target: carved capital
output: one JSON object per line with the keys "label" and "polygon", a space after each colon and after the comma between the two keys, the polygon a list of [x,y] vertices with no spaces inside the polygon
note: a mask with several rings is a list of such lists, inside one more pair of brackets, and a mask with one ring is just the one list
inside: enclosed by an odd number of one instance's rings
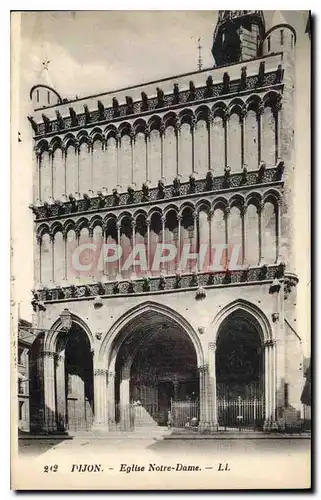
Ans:
{"label": "carved capital", "polygon": [[94,376],[96,377],[103,376],[107,376],[108,374],[108,370],[106,369],[99,368],[94,370]]}
{"label": "carved capital", "polygon": [[214,352],[215,352],[216,348],[216,342],[209,342],[208,347],[209,351]]}
{"label": "carved capital", "polygon": [[198,371],[201,373],[207,373],[208,371],[208,364],[204,364],[199,366],[198,367]]}

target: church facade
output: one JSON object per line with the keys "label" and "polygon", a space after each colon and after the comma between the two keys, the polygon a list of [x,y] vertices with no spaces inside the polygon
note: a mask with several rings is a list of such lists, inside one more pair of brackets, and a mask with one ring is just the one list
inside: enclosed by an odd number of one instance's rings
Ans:
{"label": "church facade", "polygon": [[189,425],[193,415],[202,431],[236,426],[237,418],[260,429],[281,429],[300,418],[303,377],[300,337],[295,329],[297,276],[294,267],[293,228],[294,213],[293,192],[295,169],[294,125],[295,61],[295,29],[281,21],[267,31],[262,11],[220,11],[213,38],[214,67],[69,102],[48,86],[36,85],[30,92],[35,111],[29,119],[34,132],[34,266],[35,284],[33,292],[34,326],[41,331],[32,347],[34,387],[30,396],[31,428],[49,432],[94,429],[103,433],[143,425],[166,425],[169,410],[178,425]]}

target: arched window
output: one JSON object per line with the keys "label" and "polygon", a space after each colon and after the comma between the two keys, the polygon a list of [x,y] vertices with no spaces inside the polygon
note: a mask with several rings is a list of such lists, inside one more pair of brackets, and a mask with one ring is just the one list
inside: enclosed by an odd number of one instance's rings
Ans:
{"label": "arched window", "polygon": [[200,177],[205,177],[209,169],[209,153],[208,149],[209,143],[209,137],[207,125],[205,119],[200,119],[197,123],[195,130],[195,139],[194,143],[195,151],[195,159],[196,163],[195,168],[196,171]]}
{"label": "arched window", "polygon": [[81,195],[88,192],[91,188],[91,153],[86,142],[82,142],[80,146],[79,153],[79,191]]}
{"label": "arched window", "polygon": [[277,260],[278,257],[277,252],[277,207],[276,202],[267,201],[264,206],[262,217],[262,255],[263,259],[266,264],[274,264]]}
{"label": "arched window", "polygon": [[230,211],[229,217],[228,240],[228,254],[230,266],[239,266],[242,264],[243,260],[242,250],[243,244],[242,223],[241,214],[239,207],[233,206]]}
{"label": "arched window", "polygon": [[125,191],[132,181],[132,166],[131,139],[129,135],[125,135],[121,138],[120,157],[120,166],[121,164],[120,173],[120,184]]}
{"label": "arched window", "polygon": [[147,159],[146,151],[146,147],[145,134],[142,132],[138,132],[135,137],[134,148],[134,166],[133,179],[137,189],[141,189],[142,184],[146,181],[146,157]]}
{"label": "arched window", "polygon": [[212,159],[212,163],[214,171],[214,176],[223,175],[224,170],[225,166],[225,138],[224,125],[223,118],[219,116],[215,116],[213,121],[212,130],[213,137],[212,140],[212,145],[213,145],[211,153]]}
{"label": "arched window", "polygon": [[40,258],[41,282],[43,286],[49,286],[52,279],[52,244],[49,233],[45,233],[42,237],[40,251]]}
{"label": "arched window", "polygon": [[180,144],[179,155],[179,171],[181,178],[183,182],[188,180],[189,176],[193,170],[192,162],[193,162],[192,137],[191,128],[189,123],[183,123],[180,130],[179,135]]}
{"label": "arched window", "polygon": [[64,278],[65,258],[65,243],[62,232],[59,231],[55,233],[54,240],[54,281],[56,284],[60,284]]}
{"label": "arched window", "polygon": [[74,282],[77,275],[77,271],[75,263],[76,259],[73,258],[75,252],[77,248],[77,240],[75,231],[71,228],[67,233],[66,241],[67,259],[66,272],[66,276],[69,282],[73,283]]}
{"label": "arched window", "polygon": [[[184,245],[188,247],[189,251],[188,253],[195,253],[197,249],[195,245],[195,234],[194,219],[192,209],[187,208],[182,212],[181,223],[181,229],[180,227],[181,235],[180,241],[181,245],[179,257],[181,257]],[[196,259],[189,259],[186,263],[185,268],[181,269],[182,272],[185,272],[197,269],[197,263]]]}
{"label": "arched window", "polygon": [[[142,252],[141,257],[141,262],[144,264],[145,259],[147,265],[148,239],[146,219],[145,215],[142,214],[137,217],[136,222],[135,241],[135,245],[139,245],[140,251]],[[136,275],[139,276],[146,275],[146,269],[139,265],[135,266]],[[146,259],[143,258],[145,254]]]}
{"label": "arched window", "polygon": [[259,263],[259,257],[260,253],[259,246],[259,217],[258,213],[257,208],[254,204],[249,204],[246,211],[245,222],[245,261],[247,265],[253,266],[257,266]]}
{"label": "arched window", "polygon": [[[132,230],[131,221],[128,217],[124,217],[121,222],[120,235],[120,242],[122,249],[122,256],[121,263],[123,267],[126,262],[132,251]],[[123,278],[129,278],[131,275],[133,270],[131,265],[128,270],[122,269],[121,273]]]}
{"label": "arched window", "polygon": [[232,112],[229,121],[228,128],[229,132],[228,141],[228,165],[231,169],[231,172],[237,172],[241,171],[242,167],[242,131],[239,114],[236,112]]}
{"label": "arched window", "polygon": [[177,150],[176,137],[175,130],[173,126],[168,126],[166,129],[164,139],[164,175],[167,184],[172,183],[173,178],[176,177],[177,169]]}
{"label": "arched window", "polygon": [[101,225],[96,225],[93,230],[93,243],[94,245],[92,253],[93,271],[93,275],[96,280],[101,280],[104,272],[104,247],[103,249],[104,242],[103,231]]}
{"label": "arched window", "polygon": [[178,231],[179,231],[177,215],[175,211],[172,210],[167,213],[166,217],[165,228],[165,243],[173,245],[176,249],[176,258],[171,260],[167,262],[165,267],[168,273],[170,274],[175,272],[178,260],[177,256],[178,250]]}
{"label": "arched window", "polygon": [[110,193],[117,185],[117,150],[116,139],[111,136],[107,138],[106,155],[106,163],[105,167],[106,171],[106,187]]}
{"label": "arched window", "polygon": [[[159,213],[155,213],[151,216],[150,233],[150,250],[149,248],[150,255],[149,259],[151,268],[152,268],[155,256],[155,253],[158,245],[162,244],[162,225],[161,216]],[[160,269],[159,269],[152,270],[151,275],[160,275]]]}
{"label": "arched window", "polygon": [[52,178],[51,163],[51,159],[48,151],[43,151],[40,157],[40,184],[41,188],[40,192],[42,201],[48,201],[52,194]]}
{"label": "arched window", "polygon": [[258,123],[256,111],[249,109],[246,116],[245,121],[245,163],[249,170],[256,170],[258,167],[258,154],[259,150],[258,129]]}
{"label": "arched window", "polygon": [[78,190],[78,154],[73,144],[70,144],[66,150],[66,194],[67,196],[71,194],[74,195]]}
{"label": "arched window", "polygon": [[61,200],[63,194],[65,194],[65,168],[63,155],[61,150],[62,149],[58,148],[54,150],[53,157],[53,195],[54,199]]}
{"label": "arched window", "polygon": [[264,112],[262,116],[262,131],[261,135],[262,139],[262,160],[270,167],[276,165],[276,123],[274,115],[272,110],[270,106],[266,106],[264,109]]}
{"label": "arched window", "polygon": [[159,130],[153,129],[150,134],[150,164],[148,167],[149,180],[151,181],[151,187],[157,186],[158,182],[162,176],[162,171],[161,164],[162,160],[161,156],[162,152],[161,143],[161,138]]}
{"label": "arched window", "polygon": [[96,139],[93,144],[93,191],[96,193],[104,187],[106,183],[106,179],[105,172],[106,174],[105,154],[102,141],[100,139]]}
{"label": "arched window", "polygon": [[[113,247],[118,244],[117,233],[116,221],[113,219],[109,219],[107,224],[106,233],[106,241],[107,245],[111,245],[108,251],[108,256],[114,254]],[[109,280],[115,279],[118,273],[118,267],[119,263],[117,259],[115,260],[111,260],[111,262],[106,261],[105,268],[105,272],[107,275]]]}
{"label": "arched window", "polygon": [[210,264],[210,254],[211,250],[209,246],[210,242],[209,235],[210,237],[210,230],[208,214],[208,210],[204,206],[199,212],[198,222],[199,228],[199,248],[201,248],[201,245],[205,245],[206,251],[205,255],[204,262],[200,270],[206,272]]}
{"label": "arched window", "polygon": [[226,245],[226,224],[224,212],[223,208],[218,207],[214,209],[213,216],[211,222],[212,246],[212,262],[215,269],[213,270],[218,270],[223,267],[226,263],[226,251],[222,245]]}

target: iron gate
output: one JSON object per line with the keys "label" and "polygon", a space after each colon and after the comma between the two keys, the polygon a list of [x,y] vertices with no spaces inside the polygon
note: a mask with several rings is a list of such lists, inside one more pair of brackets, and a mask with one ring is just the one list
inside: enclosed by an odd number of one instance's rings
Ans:
{"label": "iron gate", "polygon": [[196,401],[171,401],[171,415],[172,421],[171,425],[176,428],[183,428],[197,426],[199,419],[199,403]]}
{"label": "iron gate", "polygon": [[244,399],[240,396],[235,399],[218,399],[217,406],[219,430],[260,430],[263,428],[264,420],[264,403],[263,399],[253,398],[255,399]]}

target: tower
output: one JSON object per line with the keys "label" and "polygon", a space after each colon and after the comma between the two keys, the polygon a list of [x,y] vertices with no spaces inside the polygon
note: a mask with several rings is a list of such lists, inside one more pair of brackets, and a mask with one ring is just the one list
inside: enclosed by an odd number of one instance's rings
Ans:
{"label": "tower", "polygon": [[216,66],[244,61],[255,58],[259,55],[261,43],[264,37],[265,29],[265,24],[263,11],[247,11],[219,11],[218,20],[214,33],[212,51]]}

